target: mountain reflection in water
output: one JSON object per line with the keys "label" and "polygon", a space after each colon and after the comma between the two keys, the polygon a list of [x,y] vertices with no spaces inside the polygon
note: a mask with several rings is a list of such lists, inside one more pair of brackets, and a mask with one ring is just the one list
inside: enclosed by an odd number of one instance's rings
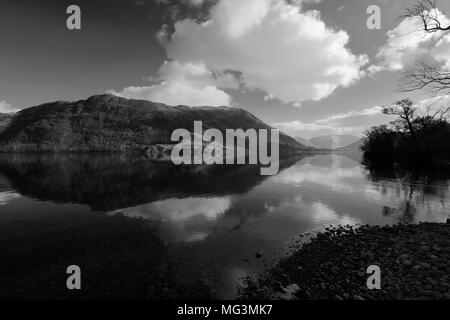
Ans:
{"label": "mountain reflection in water", "polygon": [[[169,163],[155,163],[141,157],[112,154],[85,155],[69,154],[56,155],[40,154],[0,154],[0,247],[2,258],[0,264],[0,297],[43,297],[42,290],[50,297],[76,298],[86,297],[191,298],[235,298],[239,277],[260,272],[265,266],[286,253],[286,249],[299,234],[319,230],[329,224],[391,224],[399,222],[446,221],[450,209],[449,179],[417,175],[406,175],[395,171],[381,172],[361,166],[358,153],[304,155],[282,160],[278,176],[262,177],[257,166],[174,166]],[[77,296],[65,290],[65,266],[78,263],[85,272],[86,288]]]}

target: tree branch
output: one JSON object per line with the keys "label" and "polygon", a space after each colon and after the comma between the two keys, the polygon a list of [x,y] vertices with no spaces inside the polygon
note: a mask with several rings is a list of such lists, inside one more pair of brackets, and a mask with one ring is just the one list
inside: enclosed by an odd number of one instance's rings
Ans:
{"label": "tree branch", "polygon": [[439,67],[431,65],[421,60],[414,69],[405,72],[402,76],[400,80],[401,88],[402,91],[408,92],[425,89],[429,91],[432,95],[450,93],[450,72],[446,71]]}
{"label": "tree branch", "polygon": [[408,18],[417,17],[421,19],[424,31],[428,33],[432,33],[442,31],[450,31],[450,24],[443,25],[444,21],[439,20],[443,18],[438,16],[437,5],[437,0],[420,0],[419,2],[412,6],[408,8],[402,16],[404,18]]}

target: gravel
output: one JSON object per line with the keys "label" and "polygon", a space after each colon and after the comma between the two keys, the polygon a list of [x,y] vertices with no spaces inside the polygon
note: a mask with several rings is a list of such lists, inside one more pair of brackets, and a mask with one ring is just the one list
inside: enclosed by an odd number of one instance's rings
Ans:
{"label": "gravel", "polygon": [[[450,220],[445,223],[422,223],[414,225],[399,224],[394,226],[361,226],[357,227],[343,226],[328,228],[307,243],[293,248],[292,254],[285,258],[256,278],[246,278],[240,290],[241,298],[247,299],[346,300],[363,300],[374,299],[378,300],[431,299],[450,299]],[[366,284],[368,277],[367,268],[372,265],[378,266],[381,271],[381,288],[369,290]]]}

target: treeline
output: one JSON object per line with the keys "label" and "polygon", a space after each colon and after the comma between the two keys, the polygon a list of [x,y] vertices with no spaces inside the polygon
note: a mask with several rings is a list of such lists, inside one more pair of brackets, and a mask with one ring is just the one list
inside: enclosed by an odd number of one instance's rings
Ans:
{"label": "treeline", "polygon": [[450,163],[450,124],[447,117],[450,107],[446,109],[440,108],[431,112],[431,108],[426,108],[420,112],[422,108],[414,105],[412,101],[408,99],[404,99],[395,103],[394,105],[383,109],[383,113],[396,117],[389,125],[384,125],[373,127],[367,130],[363,139],[361,148],[364,154],[364,160],[367,162],[390,163],[394,162],[414,164],[428,163],[431,161]]}

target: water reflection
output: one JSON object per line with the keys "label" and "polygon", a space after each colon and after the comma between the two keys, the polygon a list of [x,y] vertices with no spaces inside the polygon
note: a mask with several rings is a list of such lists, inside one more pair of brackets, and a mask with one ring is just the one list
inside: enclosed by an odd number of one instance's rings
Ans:
{"label": "water reflection", "polygon": [[13,192],[7,191],[3,191],[5,192],[0,192],[0,206],[3,205],[5,205],[14,199],[20,197],[20,194]]}
{"label": "water reflection", "polygon": [[121,210],[113,212],[113,214],[120,213],[128,217],[138,218],[143,218],[149,220],[159,221],[163,226],[162,233],[165,242],[185,242],[205,240],[213,231],[216,222],[220,215],[224,214],[231,207],[231,197],[196,198],[194,197],[181,199],[170,199],[159,201],[136,207]]}
{"label": "water reflection", "polygon": [[384,198],[395,205],[389,205],[383,206],[382,211],[384,216],[392,217],[398,221],[404,223],[412,223],[426,218],[419,218],[426,215],[428,219],[439,220],[439,214],[445,216],[449,209],[450,172],[448,167],[428,166],[424,167],[406,168],[395,165],[382,166],[368,163],[364,164],[364,172],[366,177],[371,183],[373,189],[378,197]]}
{"label": "water reflection", "polygon": [[[175,298],[204,297],[227,298],[234,297],[239,277],[261,271],[267,263],[283,255],[289,244],[301,233],[319,230],[327,225],[350,224],[390,224],[398,222],[445,221],[450,211],[449,179],[401,173],[397,169],[388,172],[360,165],[358,153],[312,154],[283,160],[279,174],[271,177],[262,177],[257,166],[216,167],[202,166],[178,167],[165,163],[153,163],[144,158],[119,155],[0,155],[0,236],[2,253],[9,256],[0,263],[0,283],[10,283],[21,267],[23,274],[33,274],[33,269],[50,270],[56,262],[81,261],[89,271],[92,267],[98,271],[98,293],[94,288],[86,289],[83,294],[93,296],[116,292],[103,287],[112,274],[125,278],[114,285],[129,286],[121,289],[119,297]],[[103,268],[111,263],[119,265],[110,275]],[[41,277],[48,280],[51,276],[42,271]],[[64,293],[48,289],[58,296]]]}
{"label": "water reflection", "polygon": [[[265,177],[260,175],[258,166],[176,166],[166,162],[153,162],[144,157],[115,154],[98,154],[94,155],[82,154],[64,154],[60,155],[46,154],[0,154],[0,175],[8,180],[9,189],[13,189],[23,195],[42,200],[83,204],[88,204],[93,210],[114,210],[148,203],[169,198],[187,198],[195,196],[203,196],[208,197],[247,192],[254,186],[263,181]],[[281,170],[293,164],[300,157],[292,157],[279,162]]]}

